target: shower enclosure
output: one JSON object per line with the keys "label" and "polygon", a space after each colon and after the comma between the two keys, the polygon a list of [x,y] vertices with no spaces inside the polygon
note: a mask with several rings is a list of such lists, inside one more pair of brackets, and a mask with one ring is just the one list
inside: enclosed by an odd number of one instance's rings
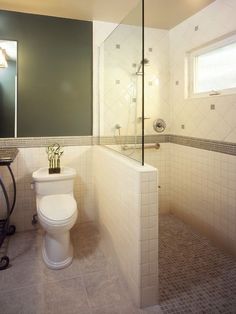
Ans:
{"label": "shower enclosure", "polygon": [[[174,312],[177,305],[180,312],[202,311],[211,313],[219,311],[232,313],[235,308],[235,298],[231,298],[232,280],[217,285],[214,278],[223,282],[226,274],[230,273],[230,280],[236,274],[235,261],[231,260],[233,267],[229,272],[221,271],[228,262],[221,263],[220,248],[214,256],[211,252],[218,246],[230,254],[236,257],[236,231],[235,227],[236,189],[235,171],[236,167],[236,87],[235,72],[236,22],[235,17],[236,7],[235,0],[216,0],[192,1],[173,1],[172,10],[169,10],[169,1],[145,1],[145,28],[143,27],[143,8],[141,3],[124,20],[104,42],[101,48],[101,89],[100,134],[102,144],[144,164],[144,129],[145,131],[145,143],[160,143],[159,149],[145,149],[145,164],[158,168],[158,180],[148,193],[145,189],[150,185],[145,183],[142,200],[145,207],[140,222],[145,221],[149,229],[154,224],[155,244],[151,248],[158,248],[160,256],[151,262],[158,267],[159,278],[153,276],[151,267],[143,267],[149,280],[144,280],[144,285],[150,285],[154,282],[159,284],[159,301],[165,310]],[[122,206],[110,206],[114,193],[110,193],[110,185],[114,177],[113,170],[120,174],[121,170],[113,163],[101,178],[110,177],[106,190],[108,214],[112,207],[115,222],[110,231],[116,228],[115,223],[120,221],[124,224],[124,220],[130,207],[125,208],[124,215],[119,219]],[[119,187],[129,189],[125,170]],[[158,206],[145,203],[152,198],[155,199],[158,192]],[[128,222],[128,229],[135,224],[131,218]],[[153,235],[148,231],[145,235],[152,241]],[[153,217],[146,219],[146,214],[151,213],[154,208]],[[202,291],[212,299],[203,299]],[[143,37],[145,29],[145,56]],[[216,244],[213,248],[210,244],[210,239]],[[217,276],[208,276],[217,272]],[[225,301],[227,293],[230,297]],[[204,243],[204,249],[199,248]],[[145,253],[144,260],[149,255]],[[121,196],[125,195],[122,189]],[[99,167],[103,160],[101,157]]]}
{"label": "shower enclosure", "polygon": [[99,71],[100,109],[100,144],[104,145],[144,164],[144,67],[148,64],[148,60],[144,58],[144,14],[143,5],[144,1],[140,1],[138,5],[133,9],[113,31],[107,38],[100,47],[100,67]]}

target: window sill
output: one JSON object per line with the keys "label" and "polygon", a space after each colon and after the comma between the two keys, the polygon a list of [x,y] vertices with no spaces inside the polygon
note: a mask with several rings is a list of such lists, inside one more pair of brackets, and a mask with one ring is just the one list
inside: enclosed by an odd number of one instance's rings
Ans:
{"label": "window sill", "polygon": [[188,99],[205,98],[212,98],[224,96],[229,96],[236,95],[236,89],[231,89],[227,90],[217,91],[217,92],[213,94],[213,92],[211,95],[211,92],[207,92],[195,94],[190,94],[185,98]]}

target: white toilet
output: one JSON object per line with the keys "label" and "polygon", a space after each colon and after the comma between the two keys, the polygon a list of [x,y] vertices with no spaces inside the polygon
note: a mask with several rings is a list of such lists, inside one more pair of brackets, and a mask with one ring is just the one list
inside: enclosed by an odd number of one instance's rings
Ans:
{"label": "white toilet", "polygon": [[57,174],[48,174],[48,168],[41,168],[33,173],[32,177],[35,183],[37,212],[39,221],[46,233],[45,234],[42,249],[43,260],[50,269],[59,269],[64,268],[71,264],[73,257],[73,248],[70,239],[70,230],[76,222],[77,216],[77,205],[73,193],[74,179],[76,175],[76,171],[74,169],[67,167],[61,167],[61,173]]}

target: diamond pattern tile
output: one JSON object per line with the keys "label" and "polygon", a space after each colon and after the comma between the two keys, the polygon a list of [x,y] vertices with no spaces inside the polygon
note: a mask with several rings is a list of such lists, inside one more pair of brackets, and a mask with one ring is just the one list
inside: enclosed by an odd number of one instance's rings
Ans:
{"label": "diamond pattern tile", "polygon": [[[222,36],[225,36],[236,29],[235,11],[236,9],[234,0],[228,0],[226,1],[218,0],[213,3],[195,15],[178,25],[169,32],[170,38],[170,71],[171,75],[170,86],[170,98],[172,122],[171,127],[171,133],[181,135],[224,141],[236,142],[236,121],[235,117],[236,109],[236,95],[229,95],[214,97],[197,98],[197,99],[186,98],[186,83],[185,64],[186,52],[196,48]],[[214,111],[210,110],[210,104],[215,104],[216,110]],[[185,130],[181,129],[181,124],[185,124]],[[175,83],[177,80],[180,82],[176,87]]]}

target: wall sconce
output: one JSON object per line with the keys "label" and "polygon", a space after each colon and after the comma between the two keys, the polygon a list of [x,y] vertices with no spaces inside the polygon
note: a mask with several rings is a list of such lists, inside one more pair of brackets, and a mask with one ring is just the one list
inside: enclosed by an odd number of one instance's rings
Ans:
{"label": "wall sconce", "polygon": [[0,68],[6,68],[8,66],[6,58],[6,51],[0,47]]}

